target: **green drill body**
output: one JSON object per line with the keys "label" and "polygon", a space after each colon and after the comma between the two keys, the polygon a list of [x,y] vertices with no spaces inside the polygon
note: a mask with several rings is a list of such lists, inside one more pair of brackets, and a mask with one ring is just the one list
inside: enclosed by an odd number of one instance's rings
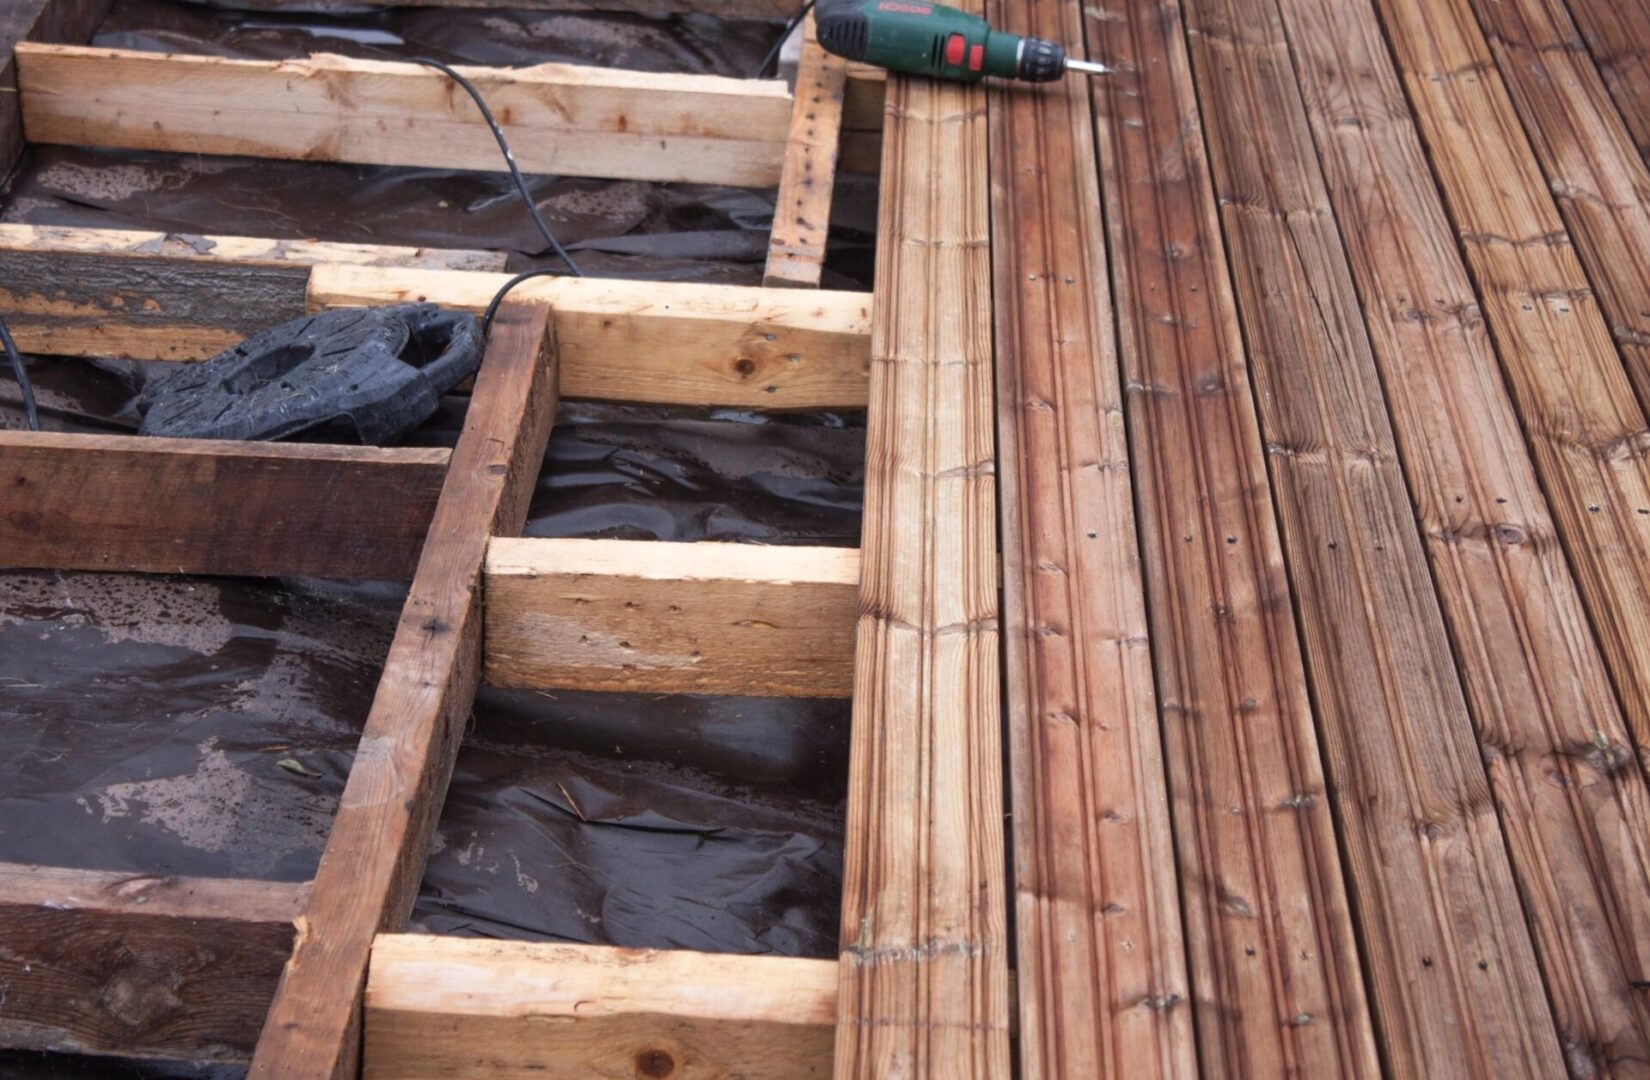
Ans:
{"label": "green drill body", "polygon": [[986,76],[1037,82],[1053,81],[1070,67],[1087,70],[1089,66],[1067,61],[1064,50],[1050,42],[992,30],[984,18],[925,0],[823,0],[816,15],[819,41],[829,52],[889,70],[961,82],[975,82]]}

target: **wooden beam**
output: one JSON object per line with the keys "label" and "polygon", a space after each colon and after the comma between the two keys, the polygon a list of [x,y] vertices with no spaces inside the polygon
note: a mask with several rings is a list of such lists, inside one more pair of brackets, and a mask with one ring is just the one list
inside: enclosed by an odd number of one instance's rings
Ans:
{"label": "wooden beam", "polygon": [[[505,167],[492,135],[468,96],[443,73],[417,64],[356,59],[326,54],[300,59],[269,61],[61,46],[23,46],[17,52],[26,134],[34,142],[187,153],[499,171]],[[553,64],[517,69],[459,68],[476,86],[505,130],[517,162],[528,173],[771,187],[779,180],[792,101],[782,82]]]}
{"label": "wooden beam", "polygon": [[480,672],[482,567],[490,537],[520,533],[557,406],[551,313],[545,305],[514,302],[500,308],[431,525],[301,923],[303,930],[285,969],[249,1074],[252,1080],[353,1077],[358,1069],[361,997],[374,934],[403,927],[412,908],[465,725],[470,717]]}
{"label": "wooden beam", "polygon": [[[548,303],[554,307],[564,397],[666,404],[726,405],[768,409],[858,408],[866,405],[871,294],[825,291],[771,290],[751,287],[553,277],[529,280],[510,295]],[[427,300],[452,308],[482,311],[506,276],[326,266],[315,269],[309,300],[312,308]]]}
{"label": "wooden beam", "polygon": [[[729,20],[766,19],[789,19],[801,8],[800,0],[424,0],[423,7],[483,10],[497,9],[566,12],[605,12],[632,13],[656,17],[686,14],[706,15]],[[364,5],[375,7],[405,7],[405,0],[310,0],[305,10],[337,6],[347,13]],[[291,0],[238,0],[238,10],[292,11]]]}
{"label": "wooden beam", "polygon": [[1148,607],[1168,766],[1200,1064],[1205,1074],[1239,1076],[1311,1075],[1378,1076],[1380,1071],[1287,580],[1203,140],[1178,3],[1125,5],[1109,18],[1089,20],[1088,48],[1116,70],[1092,84],[1111,243],[1132,457],[1138,487]]}
{"label": "wooden beam", "polygon": [[365,1005],[364,1076],[369,1080],[447,1080],[454,1077],[572,1080],[595,1076],[675,1077],[724,1076],[769,1080],[828,1076],[831,1070],[838,964],[827,960],[624,949],[597,946],[488,941],[415,935],[380,935],[374,945]]}
{"label": "wooden beam", "polygon": [[293,938],[293,925],[308,887],[278,882],[184,878],[0,863],[0,1046],[71,1053],[235,1062],[248,1058]]}
{"label": "wooden beam", "polygon": [[1641,758],[1650,755],[1650,463],[1645,454],[1650,432],[1614,344],[1608,320],[1581,266],[1525,133],[1476,23],[1458,13],[1407,0],[1378,0],[1377,6],[1467,262],[1526,438]]}
{"label": "wooden beam", "polygon": [[835,1064],[837,1077],[924,1076],[997,1077],[1009,1074],[1009,1017],[999,667],[987,145],[984,88],[897,76],[891,80],[879,216],[860,588],[843,889],[841,973]]}
{"label": "wooden beam", "polygon": [[1611,330],[1642,405],[1650,409],[1650,173],[1612,101],[1563,0],[1451,0],[1428,11],[1428,19],[1446,18],[1453,7],[1455,19],[1470,21],[1475,10],[1513,102]]}
{"label": "wooden beam", "polygon": [[814,18],[810,13],[797,76],[795,102],[780,181],[763,285],[770,287],[818,288],[826,251],[844,105],[847,61],[825,51],[816,39]]}
{"label": "wooden beam", "polygon": [[4,191],[25,144],[14,48],[21,42],[52,42],[79,45],[89,40],[112,6],[110,0],[10,0],[0,7],[0,191]]}
{"label": "wooden beam", "polygon": [[1276,0],[1184,0],[1212,169],[1282,529],[1311,689],[1317,712],[1385,1064],[1398,1075],[1552,1076],[1564,1068],[1500,825],[1406,488],[1359,299],[1328,199]]}
{"label": "wooden beam", "polygon": [[[1000,478],[1002,506],[1005,667],[1016,893],[1021,1075],[1028,1080],[1085,1080],[1102,1077],[1191,1080],[1198,1072],[1144,596],[1088,87],[1069,78],[1046,88],[999,87],[990,102]],[[1082,13],[1077,5],[995,0],[986,8],[990,23],[1056,41],[1082,42]]]}
{"label": "wooden beam", "polygon": [[859,555],[854,549],[590,539],[497,539],[490,545],[486,565],[485,678],[491,685],[510,688],[775,696],[845,697],[851,694],[855,621],[858,601]]}
{"label": "wooden beam", "polygon": [[0,430],[0,486],[7,492],[5,513],[0,515],[0,567],[264,576],[307,576],[403,580],[411,576],[445,474],[449,451],[442,448],[383,448],[296,443],[250,443]]}
{"label": "wooden beam", "polygon": [[0,249],[9,253],[49,253],[53,255],[143,255],[222,262],[292,264],[310,266],[324,263],[434,270],[505,271],[508,255],[501,251],[434,248],[198,234],[0,223]]}

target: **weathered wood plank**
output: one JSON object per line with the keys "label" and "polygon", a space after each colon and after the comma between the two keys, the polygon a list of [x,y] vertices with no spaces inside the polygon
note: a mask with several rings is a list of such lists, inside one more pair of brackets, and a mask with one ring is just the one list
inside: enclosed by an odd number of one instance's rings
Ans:
{"label": "weathered wood plank", "polygon": [[1132,457],[1139,490],[1148,611],[1162,712],[1201,1069],[1212,1075],[1378,1075],[1379,1068],[1280,546],[1177,4],[1130,4],[1089,22],[1089,50],[1118,70],[1093,84],[1120,328]]}
{"label": "weathered wood plank", "polygon": [[763,285],[770,287],[818,288],[826,252],[847,80],[847,61],[823,50],[815,36],[813,15],[809,16],[797,78],[795,100],[779,186]]}
{"label": "weathered wood plank", "polygon": [[507,259],[506,252],[268,238],[0,223],[0,249],[9,252],[45,252],[57,254],[132,254],[231,262],[263,262],[305,265],[328,263],[435,270],[504,271]]}
{"label": "weathered wood plank", "polygon": [[828,1076],[831,1070],[838,964],[825,960],[622,949],[596,946],[484,941],[416,935],[382,935],[376,940],[366,993],[364,1071],[367,1080],[446,1080],[472,1077],[577,1080],[593,1076],[679,1077],[724,1076],[769,1080]]}
{"label": "weathered wood plank", "polygon": [[442,448],[383,448],[294,443],[250,443],[0,430],[0,487],[7,493],[0,519],[0,567],[403,580],[411,576],[444,479],[449,452]]}
{"label": "weathered wood plank", "polygon": [[88,41],[109,10],[111,0],[10,0],[0,7],[0,190],[4,190],[25,144],[14,47],[24,41],[61,43],[79,45]]}
{"label": "weathered wood plank", "polygon": [[1297,612],[1385,1063],[1398,1075],[1546,1076],[1563,1068],[1501,829],[1412,510],[1359,301],[1323,181],[1278,7],[1274,0],[1186,0],[1189,37],[1214,177],[1295,596]]}
{"label": "weathered wood plank", "polygon": [[1617,0],[1569,0],[1569,10],[1586,43],[1616,105],[1619,116],[1627,128],[1642,159],[1650,161],[1650,7],[1635,3],[1622,3]]}
{"label": "weathered wood plank", "polygon": [[[493,137],[468,96],[443,73],[420,65],[349,58],[327,54],[292,60],[262,61],[65,46],[21,46],[17,51],[26,135],[35,142],[177,152],[497,171],[505,168]],[[552,64],[517,69],[459,68],[478,88],[506,132],[519,165],[528,172],[625,179],[773,186],[779,179],[792,100],[782,82]]]}
{"label": "weathered wood plank", "polygon": [[[1197,1075],[1187,972],[1122,401],[1088,87],[1075,77],[1046,88],[1005,87],[990,97],[998,405],[1003,539],[1004,632],[1016,901],[1021,1072],[1025,1078],[1191,1078]],[[1056,41],[1082,42],[1081,9],[1076,5],[997,0],[986,8],[990,23]]]}
{"label": "weathered wood plank", "polygon": [[1009,1075],[1009,1014],[998,646],[988,179],[984,88],[899,77],[891,80],[880,202],[862,551],[861,604],[856,650],[835,1071],[838,1077]]}
{"label": "weathered wood plank", "polygon": [[[801,6],[800,0],[424,0],[418,6],[437,8],[478,9],[502,9],[568,12],[616,12],[658,16],[696,14],[728,19],[789,19]],[[305,0],[303,11],[336,7],[347,13],[353,13],[363,5],[375,7],[408,7],[404,0]],[[237,0],[237,7],[246,10],[292,10],[291,0]]]}
{"label": "weathered wood plank", "polygon": [[248,1058],[293,938],[293,924],[308,889],[303,885],[247,880],[196,879],[0,863],[0,1020],[0,1046],[63,1052],[233,1062]]}
{"label": "weathered wood plank", "polygon": [[485,583],[484,675],[489,684],[505,688],[570,689],[635,692],[830,697],[849,697],[853,681],[854,628],[858,609],[859,555],[855,549],[588,539],[497,539],[488,548]]}
{"label": "weathered wood plank", "polygon": [[411,909],[480,675],[482,567],[490,537],[520,533],[557,404],[550,310],[541,304],[509,303],[497,315],[469,408],[359,746],[300,925],[303,929],[286,966],[249,1074],[253,1079],[354,1077],[359,1063],[360,1003],[374,934],[403,927]]}
{"label": "weathered wood plank", "polygon": [[[549,303],[554,307],[563,396],[644,403],[726,405],[768,409],[855,408],[866,405],[870,351],[871,294],[819,290],[775,290],[752,287],[549,277],[524,282],[510,296]],[[309,297],[312,308],[427,300],[452,308],[481,311],[507,278],[493,275],[326,266],[315,269]]]}
{"label": "weathered wood plank", "polygon": [[[1452,0],[1427,13],[1430,20],[1445,18],[1450,7],[1463,24],[1476,12],[1494,57],[1618,347],[1642,405],[1650,408],[1650,173],[1612,101],[1563,0]],[[1461,39],[1484,48],[1469,31]]]}
{"label": "weathered wood plank", "polygon": [[1388,37],[1467,262],[1543,486],[1640,755],[1650,752],[1650,458],[1650,431],[1612,340],[1609,323],[1587,280],[1511,101],[1471,12],[1407,0],[1377,0]]}

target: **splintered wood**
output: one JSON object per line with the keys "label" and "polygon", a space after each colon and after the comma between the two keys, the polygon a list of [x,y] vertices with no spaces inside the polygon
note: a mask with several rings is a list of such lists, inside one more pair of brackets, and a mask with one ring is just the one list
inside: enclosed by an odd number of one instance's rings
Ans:
{"label": "splintered wood", "polygon": [[878,302],[874,313],[860,596],[843,891],[841,973],[835,1068],[838,1077],[945,1076],[1002,1077],[1009,1069],[1009,1003],[999,687],[990,279],[984,89],[897,77],[890,80],[877,258]]}

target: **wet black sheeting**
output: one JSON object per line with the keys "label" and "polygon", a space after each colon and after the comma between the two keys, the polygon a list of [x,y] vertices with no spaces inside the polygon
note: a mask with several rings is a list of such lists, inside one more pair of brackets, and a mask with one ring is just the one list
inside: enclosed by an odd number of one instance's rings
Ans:
{"label": "wet black sheeting", "polygon": [[[313,871],[400,603],[400,587],[34,573],[0,576],[0,705],[14,748],[0,768],[0,859],[148,872],[303,879]],[[454,779],[414,923],[438,932],[821,956],[835,953],[847,736],[847,703],[483,692]],[[675,410],[575,404],[564,405],[534,499],[528,534],[853,545],[858,539],[863,423],[859,415],[764,416],[728,410]],[[515,265],[535,265],[537,237],[499,175],[35,148],[0,213],[8,221],[511,249]],[[745,71],[771,42],[774,26],[720,28],[706,20],[449,11],[387,13],[344,21],[234,15],[142,1],[118,4],[98,43],[234,55],[288,56],[317,46],[369,56],[401,51],[486,63],[577,60],[663,70]],[[772,194],[729,188],[534,178],[534,188],[552,225],[596,274],[708,281],[756,280]],[[141,366],[44,359],[32,364],[50,428],[122,430],[124,405],[144,377]],[[449,399],[418,441],[450,444],[462,416],[462,399]],[[17,408],[0,403],[0,426],[21,426]],[[0,1074],[21,1074],[23,1058],[0,1059]],[[15,386],[0,380],[0,398],[15,401]]]}

